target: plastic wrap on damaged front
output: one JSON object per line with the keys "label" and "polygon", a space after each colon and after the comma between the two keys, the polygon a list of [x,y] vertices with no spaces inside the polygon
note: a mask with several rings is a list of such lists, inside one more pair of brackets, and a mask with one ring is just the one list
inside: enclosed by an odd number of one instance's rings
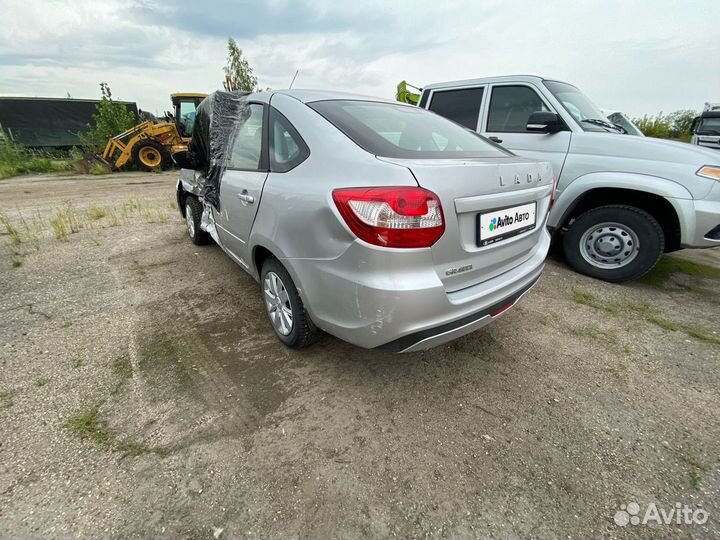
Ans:
{"label": "plastic wrap on damaged front", "polygon": [[226,158],[228,150],[232,145],[238,123],[246,118],[249,113],[246,100],[247,92],[235,92],[215,91],[201,102],[197,109],[192,138],[188,146],[188,156],[195,168],[201,172],[205,178],[202,194],[204,199],[215,207],[219,209],[219,184],[226,165]]}

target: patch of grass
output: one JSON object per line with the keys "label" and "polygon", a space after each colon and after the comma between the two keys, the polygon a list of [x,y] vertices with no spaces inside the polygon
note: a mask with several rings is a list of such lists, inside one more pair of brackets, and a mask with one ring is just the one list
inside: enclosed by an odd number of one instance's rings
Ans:
{"label": "patch of grass", "polygon": [[0,178],[5,178],[30,173],[42,173],[62,171],[66,171],[70,169],[70,162],[67,160],[61,160],[51,159],[47,156],[15,144],[11,141],[6,140],[0,146]]}
{"label": "patch of grass", "polygon": [[147,223],[154,223],[158,222],[163,223],[167,222],[168,216],[165,212],[159,209],[146,208],[141,212]]}
{"label": "patch of grass", "polygon": [[117,215],[114,210],[110,209],[107,212],[108,224],[112,227],[119,226],[120,222]]}
{"label": "patch of grass", "polygon": [[73,324],[72,321],[67,321],[63,323],[60,326],[61,329],[66,329],[70,328]]}
{"label": "patch of grass", "polygon": [[701,476],[697,473],[693,471],[690,475],[690,481],[691,485],[694,489],[699,490],[701,481]]}
{"label": "patch of grass", "polygon": [[10,222],[6,214],[0,212],[0,224],[5,229],[5,233],[8,237],[8,241],[11,246],[16,246],[22,244],[22,239],[18,230]]}
{"label": "patch of grass", "polygon": [[584,327],[580,327],[570,328],[571,333],[579,337],[588,337],[596,341],[607,344],[616,344],[618,340],[616,335],[610,332],[602,330],[592,326],[588,326]]}
{"label": "patch of grass", "polygon": [[676,452],[677,457],[684,463],[692,468],[690,475],[690,482],[693,488],[699,489],[700,484],[702,477],[701,473],[706,472],[711,469],[708,465],[702,462],[687,450],[679,447]]}
{"label": "patch of grass", "polygon": [[70,234],[77,233],[81,227],[81,223],[72,204],[68,203],[65,206],[58,210],[50,220],[50,224],[54,234],[58,240],[67,241]]}
{"label": "patch of grass", "polygon": [[665,330],[674,332],[679,331],[683,332],[689,336],[704,342],[710,343],[716,345],[720,345],[720,336],[699,326],[687,324],[663,318],[657,315],[651,314],[646,317],[647,321],[652,323]]}
{"label": "patch of grass", "polygon": [[94,204],[89,207],[87,212],[88,216],[91,220],[96,221],[106,217],[107,213],[106,208]]}
{"label": "patch of grass", "polygon": [[88,172],[92,175],[102,175],[109,174],[112,172],[110,168],[103,164],[96,161],[89,166]]}
{"label": "patch of grass", "polygon": [[10,391],[0,391],[0,409],[9,409],[13,404],[13,400],[14,392]]}
{"label": "patch of grass", "polygon": [[669,255],[664,255],[653,269],[639,281],[643,283],[655,287],[662,287],[666,280],[674,273],[681,273],[690,276],[714,279],[720,279],[720,268],[687,260],[677,257]]}
{"label": "patch of grass", "polygon": [[71,366],[75,369],[82,367],[84,362],[83,363],[83,359],[80,357],[75,357],[72,361]]}
{"label": "patch of grass", "polygon": [[119,440],[116,435],[109,430],[106,424],[100,416],[99,408],[99,404],[94,404],[86,409],[82,410],[71,416],[63,423],[63,427],[72,431],[79,435],[83,439],[90,440],[113,451],[117,451],[124,452],[132,456],[138,456],[143,454],[152,453],[160,455],[165,455],[166,451],[159,448],[154,448],[130,439],[123,440]]}
{"label": "patch of grass", "polygon": [[602,302],[590,293],[583,291],[574,290],[571,298],[575,302],[617,316],[624,314],[633,313],[641,317],[648,322],[654,324],[667,331],[680,331],[685,333],[689,336],[702,341],[716,345],[720,345],[720,336],[710,331],[699,326],[684,323],[667,319],[655,313],[651,305],[644,303],[634,303],[630,302],[614,303],[607,304]]}
{"label": "patch of grass", "polygon": [[110,435],[105,426],[99,417],[99,406],[95,404],[71,416],[63,423],[63,427],[75,432],[83,438],[91,440],[99,444],[105,444],[110,440]]}
{"label": "patch of grass", "polygon": [[131,271],[135,272],[140,279],[144,278],[146,274],[146,272],[145,267],[135,260],[130,267]]}
{"label": "patch of grass", "polygon": [[579,304],[588,306],[598,310],[605,311],[615,316],[618,312],[617,307],[612,304],[603,303],[589,292],[577,290],[573,290],[572,297],[573,301]]}
{"label": "patch of grass", "polygon": [[17,258],[13,258],[11,263],[12,267],[16,268],[21,267],[23,263],[22,260],[21,260]]}
{"label": "patch of grass", "polygon": [[131,378],[133,373],[133,369],[132,364],[129,358],[125,356],[121,356],[114,359],[112,363],[112,368],[114,372],[122,378],[125,379]]}
{"label": "patch of grass", "polygon": [[38,379],[37,379],[33,382],[34,386],[39,387],[37,388],[42,387],[49,383],[49,379],[45,378],[40,378]]}
{"label": "patch of grass", "polygon": [[622,381],[626,381],[628,377],[630,369],[630,365],[626,362],[620,362],[616,364],[608,367],[608,371],[618,379]]}

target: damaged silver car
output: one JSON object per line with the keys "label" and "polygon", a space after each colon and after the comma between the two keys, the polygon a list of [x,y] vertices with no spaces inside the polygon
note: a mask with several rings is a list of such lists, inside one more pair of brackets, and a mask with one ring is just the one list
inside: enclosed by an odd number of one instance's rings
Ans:
{"label": "damaged silver car", "polygon": [[555,181],[549,164],[521,158],[446,119],[420,108],[363,96],[315,91],[274,91],[246,95],[216,91],[200,105],[188,154],[176,160],[183,168],[177,187],[177,200],[193,243],[204,244],[214,240],[228,255],[259,282],[268,318],[277,337],[289,347],[298,348],[311,343],[321,330],[358,346],[394,352],[425,350],[485,326],[513,306],[540,278],[550,241],[545,226]]}

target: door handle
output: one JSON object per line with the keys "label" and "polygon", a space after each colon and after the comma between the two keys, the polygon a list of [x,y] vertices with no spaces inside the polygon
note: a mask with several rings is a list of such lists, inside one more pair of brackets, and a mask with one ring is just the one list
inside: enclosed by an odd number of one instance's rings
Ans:
{"label": "door handle", "polygon": [[502,139],[499,138],[495,136],[490,136],[489,139],[494,142],[499,144],[503,142]]}
{"label": "door handle", "polygon": [[242,201],[251,204],[255,201],[254,197],[248,194],[246,193],[248,192],[244,192],[237,195],[237,197]]}

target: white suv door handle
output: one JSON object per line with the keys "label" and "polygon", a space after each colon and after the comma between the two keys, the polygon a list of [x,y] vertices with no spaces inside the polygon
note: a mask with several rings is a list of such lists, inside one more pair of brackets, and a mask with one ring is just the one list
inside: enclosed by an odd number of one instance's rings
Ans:
{"label": "white suv door handle", "polygon": [[255,201],[254,197],[245,192],[237,195],[237,196],[240,200],[251,204]]}

